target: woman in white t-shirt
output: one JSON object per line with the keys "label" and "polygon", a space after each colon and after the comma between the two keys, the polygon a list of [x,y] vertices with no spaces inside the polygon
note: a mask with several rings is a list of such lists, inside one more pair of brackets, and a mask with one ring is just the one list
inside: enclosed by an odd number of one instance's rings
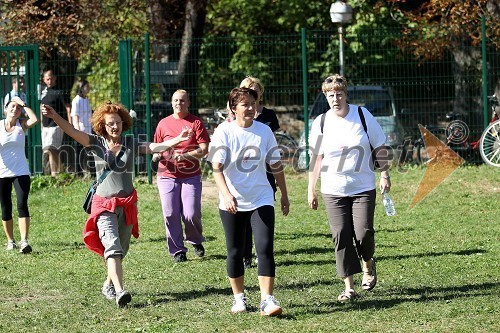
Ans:
{"label": "woman in white t-shirt", "polygon": [[[31,183],[29,166],[25,154],[25,149],[26,131],[38,122],[36,115],[19,96],[14,96],[6,106],[4,113],[5,119],[1,120],[0,127],[0,201],[2,213],[2,221],[4,230],[7,237],[7,250],[15,250],[18,246],[14,240],[12,206],[12,186],[15,189],[17,201],[18,218],[21,241],[18,248],[21,253],[31,253],[32,249],[28,242],[28,237],[30,222],[30,215],[28,207],[28,199]],[[23,108],[26,113],[26,118],[20,119]]]}
{"label": "woman in white t-shirt", "polygon": [[260,311],[262,315],[272,316],[281,314],[282,310],[273,295],[275,272],[274,249],[273,251],[275,214],[274,209],[274,194],[266,175],[266,163],[270,165],[281,193],[281,209],[284,216],[288,215],[289,203],[284,175],[279,152],[274,135],[268,126],[254,120],[256,109],[257,92],[248,88],[234,88],[229,95],[229,111],[235,116],[234,120],[216,129],[213,135],[208,158],[212,162],[214,178],[219,191],[219,210],[226,238],[227,256],[227,270],[234,297],[231,312],[236,313],[246,311],[247,301],[244,292],[244,268],[243,259],[247,226],[251,224],[255,239],[255,245],[258,258],[258,276],[261,295]]}
{"label": "woman in white t-shirt", "polygon": [[[361,289],[368,291],[375,287],[377,280],[375,263],[374,212],[376,199],[375,180],[371,147],[374,147],[375,156],[381,150],[385,150],[385,134],[375,118],[365,108],[347,104],[347,83],[345,78],[337,74],[329,77],[322,83],[322,88],[331,109],[315,119],[312,125],[309,143],[312,151],[308,190],[308,202],[311,209],[318,209],[318,199],[316,193],[316,183],[321,173],[321,191],[329,219],[330,228],[335,244],[337,274],[344,280],[345,289],[338,297],[339,302],[346,302],[358,295],[354,289],[353,275],[363,271]],[[381,170],[379,187],[382,192],[389,191],[391,185],[387,161],[377,157]],[[361,116],[365,119],[367,131],[365,131]]]}
{"label": "woman in white t-shirt", "polygon": [[87,96],[90,90],[90,86],[88,82],[84,79],[79,79],[76,84],[76,95],[72,101],[71,106],[71,111],[72,123],[75,129],[82,131],[88,134],[91,134],[92,130],[91,124],[92,110]]}
{"label": "woman in white t-shirt", "polygon": [[[71,113],[72,123],[74,128],[88,134],[92,134],[91,117],[92,119],[92,110],[87,96],[90,90],[90,84],[84,79],[79,79],[76,84],[76,95],[72,101],[71,106]],[[95,173],[95,167],[93,164],[93,159],[88,157],[87,150],[78,145],[76,153],[78,157],[78,163],[77,170],[79,171],[83,170],[86,172]]]}

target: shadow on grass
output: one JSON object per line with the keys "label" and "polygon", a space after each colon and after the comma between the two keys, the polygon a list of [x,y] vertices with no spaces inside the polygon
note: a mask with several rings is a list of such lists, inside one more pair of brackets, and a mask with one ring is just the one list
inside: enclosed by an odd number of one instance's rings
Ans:
{"label": "shadow on grass", "polygon": [[[166,240],[165,236],[160,236],[158,237],[149,237],[141,241],[156,243],[157,242],[166,242]],[[210,236],[205,236],[205,242],[215,241],[217,238],[218,237]]]}
{"label": "shadow on grass", "polygon": [[[321,306],[324,310],[318,310],[317,306],[309,310],[309,305],[305,306],[294,304],[293,308],[304,308],[306,313],[323,314],[341,311],[356,311],[375,308],[382,309],[391,308],[400,304],[439,301],[450,301],[456,299],[462,298],[481,297],[496,294],[499,286],[495,283],[483,283],[481,284],[470,284],[461,286],[409,288],[401,288],[379,294],[376,292],[367,297],[363,296],[347,304],[342,304],[336,301],[322,303]],[[389,299],[381,299],[380,296],[384,297],[392,297]]]}
{"label": "shadow on grass", "polygon": [[378,261],[382,260],[386,260],[393,259],[398,260],[411,258],[432,257],[436,257],[448,255],[470,255],[487,253],[488,251],[481,249],[468,249],[470,250],[452,251],[436,252],[432,252],[416,254],[400,255],[375,257]]}

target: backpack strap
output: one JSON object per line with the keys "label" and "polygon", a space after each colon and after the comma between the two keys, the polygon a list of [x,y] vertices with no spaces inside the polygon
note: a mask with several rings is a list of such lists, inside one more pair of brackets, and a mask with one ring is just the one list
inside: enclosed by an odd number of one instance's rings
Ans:
{"label": "backpack strap", "polygon": [[324,125],[325,121],[326,113],[323,113],[321,116],[320,122],[320,126],[321,134],[323,134]]}
{"label": "backpack strap", "polygon": [[[360,106],[358,106],[358,113],[363,127],[365,132],[366,132],[369,141],[369,135],[368,134],[367,127],[365,119],[364,114]],[[373,146],[371,145],[370,140],[369,142],[371,153],[371,157],[373,165],[373,166],[375,169],[379,168],[379,165],[375,155]]]}

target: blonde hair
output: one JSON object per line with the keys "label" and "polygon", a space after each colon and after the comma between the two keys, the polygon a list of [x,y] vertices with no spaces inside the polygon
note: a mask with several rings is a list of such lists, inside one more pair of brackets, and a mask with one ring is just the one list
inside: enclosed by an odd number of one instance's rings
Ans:
{"label": "blonde hair", "polygon": [[260,91],[258,94],[257,102],[262,102],[263,98],[264,91],[264,87],[260,80],[257,78],[251,76],[247,76],[246,78],[242,80],[240,84],[240,88],[250,88],[250,90],[252,86],[256,86],[258,87]]}
{"label": "blonde hair", "polygon": [[104,118],[105,114],[111,114],[115,113],[119,115],[123,121],[122,126],[122,132],[126,131],[132,127],[132,118],[130,115],[128,110],[122,105],[118,103],[113,103],[109,101],[98,106],[96,110],[92,115],[91,121],[93,130],[97,135],[102,136],[106,136],[107,134],[105,126],[105,122]]}
{"label": "blonde hair", "polygon": [[340,90],[344,92],[345,93],[347,93],[347,80],[342,76],[338,74],[336,74],[326,78],[324,82],[322,84],[322,89],[323,93],[326,93],[330,91],[336,90]]}
{"label": "blonde hair", "polygon": [[189,100],[189,94],[186,90],[182,89],[179,89],[175,91],[172,95],[172,97],[177,93],[182,93],[186,95],[187,96],[187,100]]}

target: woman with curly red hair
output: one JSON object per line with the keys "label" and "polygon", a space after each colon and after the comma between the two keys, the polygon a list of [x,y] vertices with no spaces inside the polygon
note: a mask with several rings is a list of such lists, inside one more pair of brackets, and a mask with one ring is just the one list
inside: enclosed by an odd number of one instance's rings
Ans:
{"label": "woman with curly red hair", "polygon": [[135,157],[138,152],[147,153],[160,152],[170,149],[191,136],[191,132],[187,130],[182,131],[178,136],[168,141],[160,143],[139,143],[138,139],[124,137],[123,133],[132,127],[132,119],[127,109],[119,104],[108,102],[99,106],[93,114],[91,121],[95,136],[76,129],[50,106],[42,104],[41,111],[44,116],[53,119],[62,130],[89,150],[94,158],[97,177],[101,180],[97,188],[92,203],[91,212],[84,229],[84,244],[92,251],[104,257],[107,265],[107,277],[102,288],[102,292],[107,299],[116,300],[118,307],[123,307],[131,301],[131,295],[123,288],[123,276],[122,261],[128,251],[131,235],[137,238],[139,235],[137,205],[137,194],[133,184],[133,174]]}

